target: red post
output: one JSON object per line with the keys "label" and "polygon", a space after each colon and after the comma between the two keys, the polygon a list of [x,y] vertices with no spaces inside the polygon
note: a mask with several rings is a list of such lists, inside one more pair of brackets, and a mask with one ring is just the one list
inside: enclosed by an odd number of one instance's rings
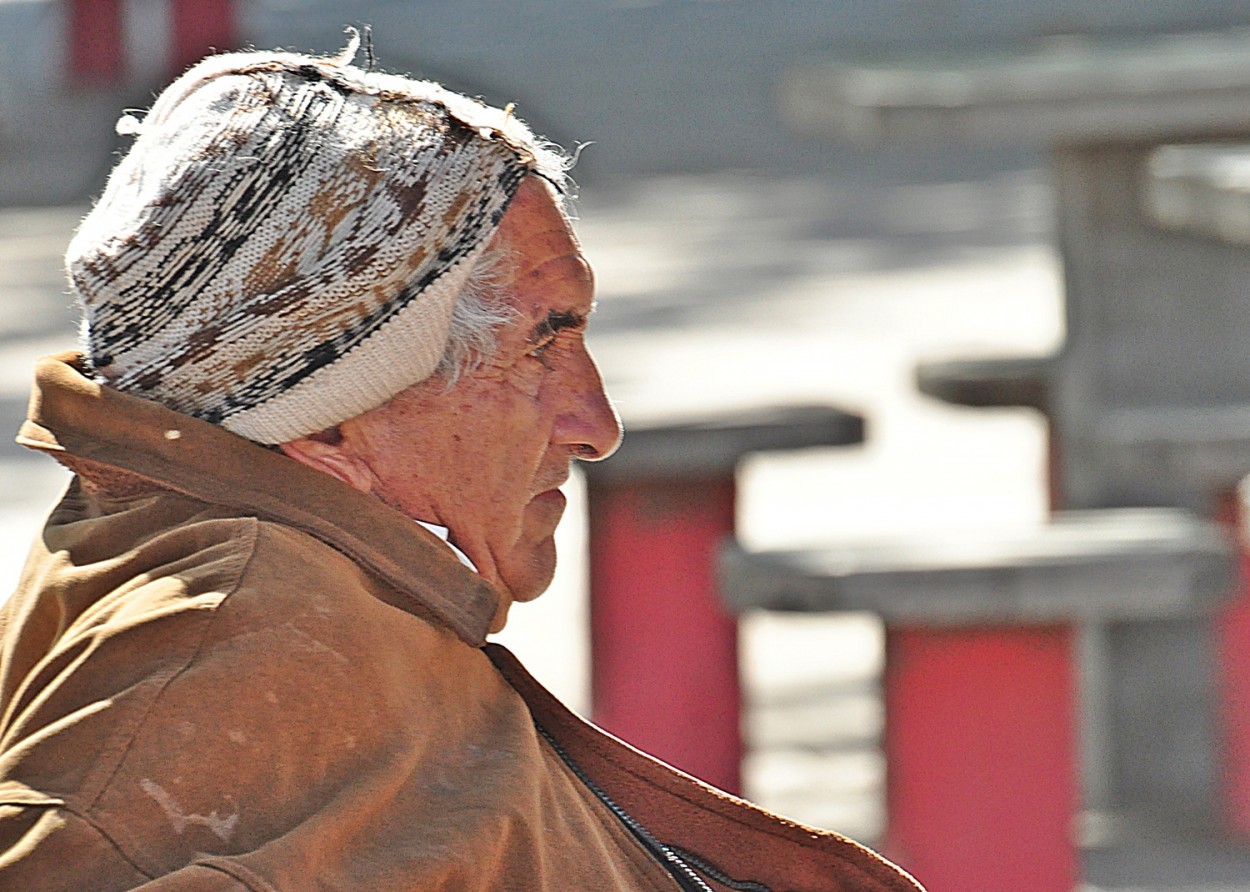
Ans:
{"label": "red post", "polygon": [[729,792],[739,792],[742,751],[736,620],[718,603],[714,575],[716,544],[734,529],[735,486],[732,471],[721,477],[690,479],[648,478],[614,482],[588,480],[593,715],[600,726],[679,768]]}
{"label": "red post", "polygon": [[171,74],[176,75],[206,55],[235,48],[238,34],[236,11],[234,0],[172,0],[172,40],[170,56]]}
{"label": "red post", "polygon": [[1065,626],[975,628],[896,628],[888,630],[885,686],[887,785],[889,823],[887,852],[906,866],[932,892],[1071,892],[1080,874],[1072,826],[1078,803],[1075,740],[1076,693],[1072,629]]}
{"label": "red post", "polygon": [[79,86],[112,86],[123,82],[126,72],[123,0],[70,0],[67,11],[68,68],[72,85]]}
{"label": "red post", "polygon": [[1238,544],[1238,574],[1236,595],[1217,615],[1215,624],[1222,760],[1222,789],[1225,826],[1231,835],[1243,841],[1250,841],[1250,649],[1245,645],[1250,639],[1250,550],[1246,542],[1246,507],[1242,501],[1243,495],[1229,493],[1223,501],[1217,514]]}

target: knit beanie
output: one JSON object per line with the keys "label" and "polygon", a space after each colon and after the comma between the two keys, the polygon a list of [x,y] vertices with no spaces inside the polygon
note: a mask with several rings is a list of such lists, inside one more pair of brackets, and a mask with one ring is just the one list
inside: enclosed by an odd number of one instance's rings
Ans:
{"label": "knit beanie", "polygon": [[118,130],[138,135],[69,246],[66,259],[70,281],[84,307],[84,349],[97,375],[108,385],[222,426],[259,443],[279,443],[313,433],[369,410],[432,374],[444,354],[454,302],[525,176],[532,173],[563,184],[566,157],[509,114],[430,83],[353,67],[354,43],[341,57],[323,58],[280,52],[245,52],[208,57],[163,91],[142,121],[123,117]]}

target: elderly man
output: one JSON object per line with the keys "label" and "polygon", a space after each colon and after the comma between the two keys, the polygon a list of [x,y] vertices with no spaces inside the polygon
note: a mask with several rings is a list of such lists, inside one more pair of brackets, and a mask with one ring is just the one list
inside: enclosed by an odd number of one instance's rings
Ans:
{"label": "elderly man", "polygon": [[354,68],[347,59],[246,52],[209,58],[173,83],[142,121],[123,120],[138,137],[68,249],[70,280],[85,309],[85,351],[42,360],[21,443],[52,455],[76,474],[33,549],[17,590],[0,617],[0,888],[18,890],[165,890],[699,889],[917,890],[911,878],[840,836],[788,823],[699,783],[613,740],[566,711],[485,635],[502,627],[511,604],[540,595],[554,572],[554,533],[572,460],[600,460],[615,450],[621,432],[582,336],[592,307],[592,277],[560,205],[566,160],[510,115],[428,84]]}

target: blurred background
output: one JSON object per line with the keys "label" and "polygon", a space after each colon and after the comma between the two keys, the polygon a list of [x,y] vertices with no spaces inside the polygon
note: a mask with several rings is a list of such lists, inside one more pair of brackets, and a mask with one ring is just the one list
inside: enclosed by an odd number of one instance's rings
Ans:
{"label": "blurred background", "polygon": [[[760,452],[738,464],[737,538],[752,552],[874,540],[906,542],[940,532],[977,538],[1042,524],[1053,506],[1047,416],[1028,405],[955,406],[919,392],[916,365],[948,358],[1052,355],[1065,341],[1065,275],[1055,141],[1027,110],[984,139],[971,124],[959,139],[930,138],[921,126],[894,139],[885,127],[871,138],[796,106],[794,93],[831,65],[829,107],[957,107],[976,91],[979,67],[1063,53],[1057,82],[1075,70],[1075,95],[1098,90],[1103,45],[1133,54],[1129,94],[1179,52],[1169,40],[1197,34],[1194,104],[1208,83],[1247,82],[1236,61],[1250,25],[1250,6],[1237,0],[877,0],[551,0],[339,3],[326,0],[0,0],[0,429],[14,432],[24,415],[33,358],[74,344],[78,313],[64,285],[59,255],[124,143],[112,131],[122,109],[147,107],[161,84],[209,49],[249,46],[332,53],[345,44],[344,26],[369,24],[379,67],[435,80],[500,105],[515,101],[518,116],[577,155],[578,228],[600,284],[591,342],[624,418],[645,427],[747,406],[824,403],[865,417],[863,444]],[[882,751],[886,628],[873,612],[754,613],[740,620],[745,793],[784,814],[873,842],[886,843],[888,765]],[[1124,817],[1113,769],[1100,756],[1110,707],[1084,684],[1080,775],[1085,806],[1071,829],[1084,889],[1250,889],[1250,848],[1225,831],[1219,803],[1223,782],[1210,695],[1181,690],[1187,729],[1140,754],[1151,773],[1168,773],[1162,799],[1178,803],[1172,822]],[[542,600],[514,611],[504,638],[554,691],[584,714],[591,714],[585,483],[572,481],[556,582]],[[13,446],[7,433],[0,441],[0,585],[12,585],[28,541],[66,478],[51,462]],[[855,80],[854,72],[900,70],[924,86],[917,60],[959,73],[957,99],[890,95],[888,80]],[[1123,497],[1127,483],[1108,494],[1066,498],[1076,508],[1166,504],[1213,516],[1215,498]],[[1207,632],[1169,631],[1181,653],[1199,653],[1198,683],[1210,685],[1216,671]],[[1228,138],[1227,113],[1213,125],[1186,122],[1183,142]],[[1224,307],[1221,328],[1232,342],[1246,313]],[[1231,58],[1228,78],[1205,64],[1210,45]],[[1136,694],[1163,684],[1152,668],[1138,668]],[[990,877],[980,889],[1026,889],[1027,883]],[[1097,641],[1087,642],[1083,666],[1101,665]],[[1228,273],[1227,299],[1234,302],[1242,281]]]}

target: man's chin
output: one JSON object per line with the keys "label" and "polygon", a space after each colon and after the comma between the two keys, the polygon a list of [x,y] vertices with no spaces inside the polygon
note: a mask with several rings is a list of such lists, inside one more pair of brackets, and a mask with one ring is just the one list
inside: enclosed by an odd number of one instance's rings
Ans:
{"label": "man's chin", "polygon": [[525,602],[532,601],[548,589],[553,578],[556,562],[556,549],[553,535],[548,535],[537,542],[529,544],[515,552],[507,567],[501,567],[501,579],[514,602]]}
{"label": "man's chin", "polygon": [[525,508],[521,535],[505,561],[498,565],[499,582],[514,602],[524,602],[534,600],[548,588],[553,578],[556,563],[555,530],[559,523],[566,505],[565,497],[557,490],[550,490],[531,500]]}

